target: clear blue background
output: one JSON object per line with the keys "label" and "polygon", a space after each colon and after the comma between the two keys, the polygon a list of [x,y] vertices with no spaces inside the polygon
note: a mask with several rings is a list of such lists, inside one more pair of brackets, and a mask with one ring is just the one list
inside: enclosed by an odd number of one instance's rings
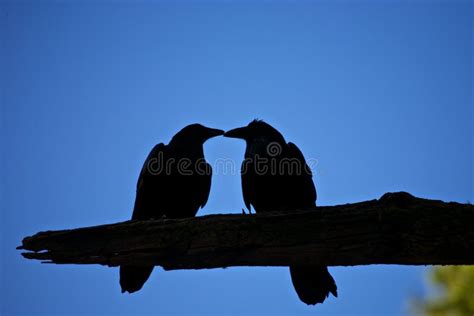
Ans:
{"label": "clear blue background", "polygon": [[[121,295],[116,267],[44,265],[23,259],[15,248],[23,237],[44,230],[70,228],[129,220],[134,199],[135,181],[144,158],[156,142],[168,142],[172,135],[185,125],[196,122],[223,129],[241,126],[256,117],[267,120],[301,148],[306,157],[319,160],[314,173],[321,206],[378,198],[386,191],[406,190],[418,196],[460,202],[473,201],[472,1],[298,2],[161,2],[57,1],[1,2],[1,225],[1,315],[103,315],[138,314],[173,315],[183,314],[398,315],[407,313],[408,298],[425,294],[424,267],[378,266],[331,268],[341,295],[313,308],[300,303],[292,288],[287,268],[238,268],[165,272],[157,268],[142,290],[134,295]],[[215,176],[208,204],[199,214],[241,212],[240,176],[221,172]],[[204,145],[207,158],[211,163],[222,157],[241,163],[245,143],[217,137]]]}

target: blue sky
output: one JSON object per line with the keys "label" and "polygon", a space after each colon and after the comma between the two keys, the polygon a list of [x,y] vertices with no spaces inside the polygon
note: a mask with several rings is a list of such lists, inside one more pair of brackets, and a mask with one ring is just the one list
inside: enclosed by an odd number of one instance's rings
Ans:
{"label": "blue sky", "polygon": [[[173,134],[185,125],[196,122],[224,130],[243,125],[255,117],[265,119],[301,148],[307,158],[317,159],[315,174],[319,205],[330,205],[379,198],[384,192],[404,190],[418,196],[460,202],[473,201],[472,1],[416,1],[256,2],[249,1],[203,2],[146,2],[2,1],[0,6],[1,58],[1,232],[2,253],[0,315],[113,315],[130,314],[183,315],[187,314],[244,315],[405,315],[409,297],[425,295],[425,267],[390,266],[338,267],[330,269],[339,287],[339,299],[329,298],[324,304],[309,308],[297,300],[286,268],[240,268],[165,272],[157,268],[140,293],[122,296],[118,282],[118,269],[96,266],[67,266],[45,265],[23,259],[15,249],[23,237],[44,230],[70,228],[122,221],[130,218],[136,179],[147,152],[158,142],[168,142]],[[239,175],[215,174],[208,204],[199,214],[239,212],[243,206]],[[245,143],[217,137],[204,145],[208,162],[225,157],[241,163]]]}

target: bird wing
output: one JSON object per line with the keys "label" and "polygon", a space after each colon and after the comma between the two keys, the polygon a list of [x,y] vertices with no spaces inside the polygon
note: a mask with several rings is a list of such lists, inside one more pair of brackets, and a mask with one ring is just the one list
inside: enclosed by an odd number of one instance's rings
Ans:
{"label": "bird wing", "polygon": [[165,158],[166,147],[163,143],[159,143],[151,150],[143,165],[137,182],[137,187],[135,204],[132,219],[147,219],[153,217],[158,217],[162,215],[158,214],[151,214],[154,209],[156,197],[156,192],[162,192],[167,189],[164,183],[164,174],[159,174],[164,170],[165,166],[164,162]]}
{"label": "bird wing", "polygon": [[207,162],[203,161],[204,168],[202,168],[204,172],[204,174],[200,176],[199,175],[200,183],[199,188],[200,192],[199,199],[200,203],[200,207],[203,208],[206,204],[208,200],[209,195],[211,186],[212,174],[212,168]]}
{"label": "bird wing", "polygon": [[162,143],[158,143],[160,144],[155,145],[146,158],[141,170],[137,183],[137,193],[143,185],[146,178],[153,174],[153,168],[158,167],[157,163],[163,163],[159,159],[163,160],[164,151],[166,146]]}
{"label": "bird wing", "polygon": [[317,194],[315,186],[312,179],[312,174],[311,170],[307,164],[303,155],[299,148],[293,143],[289,141],[288,146],[288,158],[292,158],[297,159],[300,165],[300,173],[292,177],[291,185],[292,185],[295,192],[299,192],[299,194],[304,200],[304,204],[309,205],[314,204],[317,198]]}

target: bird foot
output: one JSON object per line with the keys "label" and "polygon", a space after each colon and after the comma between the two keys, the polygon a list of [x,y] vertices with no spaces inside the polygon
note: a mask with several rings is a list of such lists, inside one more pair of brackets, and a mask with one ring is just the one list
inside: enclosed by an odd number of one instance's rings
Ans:
{"label": "bird foot", "polygon": [[[242,214],[247,215],[247,214],[244,208],[242,208]],[[248,215],[252,215],[251,209],[248,210]]]}

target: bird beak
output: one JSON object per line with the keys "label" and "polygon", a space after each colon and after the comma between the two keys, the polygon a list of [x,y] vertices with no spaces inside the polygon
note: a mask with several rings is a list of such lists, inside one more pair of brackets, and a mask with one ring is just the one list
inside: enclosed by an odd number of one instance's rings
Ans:
{"label": "bird beak", "polygon": [[224,137],[235,138],[245,139],[247,135],[247,127],[239,127],[241,128],[236,128],[228,131],[224,133]]}
{"label": "bird beak", "polygon": [[224,131],[219,129],[208,128],[208,138],[210,138],[222,135],[224,134]]}

